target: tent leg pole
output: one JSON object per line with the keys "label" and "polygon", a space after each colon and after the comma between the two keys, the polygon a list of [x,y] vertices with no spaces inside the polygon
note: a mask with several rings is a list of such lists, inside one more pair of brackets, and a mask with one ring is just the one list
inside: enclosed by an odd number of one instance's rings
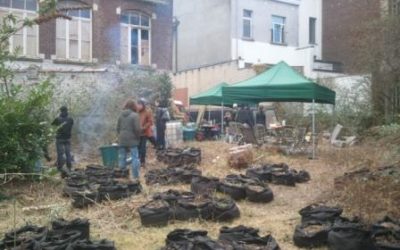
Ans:
{"label": "tent leg pole", "polygon": [[315,138],[316,140],[315,135],[315,99],[313,99],[312,106],[312,159],[315,159]]}
{"label": "tent leg pole", "polygon": [[223,138],[224,134],[224,104],[222,101],[221,106],[221,133],[220,131],[221,135],[221,138]]}
{"label": "tent leg pole", "polygon": [[211,107],[207,106],[208,114],[208,121],[210,122],[211,119],[210,108]]}

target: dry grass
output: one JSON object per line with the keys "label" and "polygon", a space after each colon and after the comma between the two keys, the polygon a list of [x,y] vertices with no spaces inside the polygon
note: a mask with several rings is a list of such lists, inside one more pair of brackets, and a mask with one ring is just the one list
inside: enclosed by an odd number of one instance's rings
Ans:
{"label": "dry grass", "polygon": [[[168,226],[163,228],[145,228],[141,226],[137,208],[151,198],[152,194],[172,188],[184,190],[189,190],[190,186],[158,186],[144,187],[144,193],[122,201],[99,204],[86,210],[71,209],[69,200],[61,196],[62,185],[60,180],[42,183],[19,183],[10,184],[5,191],[9,194],[16,196],[15,211],[17,227],[27,222],[46,225],[55,217],[62,216],[66,218],[85,217],[90,219],[92,226],[92,235],[96,238],[107,238],[115,241],[119,249],[158,249],[163,246],[167,234],[175,228],[206,229],[213,238],[217,238],[219,228],[224,225],[232,226],[241,224],[259,228],[262,235],[272,233],[284,250],[297,249],[292,243],[292,236],[295,226],[299,221],[298,210],[313,202],[319,202],[338,203],[344,205],[350,211],[355,212],[345,204],[351,204],[354,192],[347,196],[332,191],[334,178],[361,165],[373,166],[382,164],[385,159],[382,154],[368,147],[357,146],[352,149],[334,149],[320,144],[320,152],[317,160],[308,160],[306,156],[288,157],[269,152],[264,149],[254,149],[255,158],[259,162],[284,162],[293,168],[306,170],[310,172],[312,178],[310,182],[292,187],[270,185],[276,198],[270,204],[256,204],[244,201],[238,203],[241,213],[241,218],[231,223],[218,223],[197,221],[172,223]],[[218,142],[203,142],[201,143],[192,143],[188,145],[200,147],[203,151],[203,161],[200,167],[204,175],[222,177],[232,173],[245,173],[227,167],[226,156],[229,145]],[[12,201],[0,202],[0,234],[12,229],[14,217],[14,206]],[[54,203],[58,206],[47,210],[28,213],[21,212],[23,207],[35,205],[46,205]],[[147,168],[157,167],[161,165],[153,160],[148,163]],[[385,212],[385,206],[393,206],[394,203],[384,203],[380,209]],[[148,158],[152,158],[152,152]]]}

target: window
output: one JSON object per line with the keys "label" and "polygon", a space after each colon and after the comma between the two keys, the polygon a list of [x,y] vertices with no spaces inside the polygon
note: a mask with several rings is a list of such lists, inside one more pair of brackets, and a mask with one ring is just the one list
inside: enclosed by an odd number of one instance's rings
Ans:
{"label": "window", "polygon": [[277,44],[284,44],[285,42],[285,33],[284,35],[285,29],[284,30],[285,22],[285,17],[277,16],[272,16],[272,27],[271,42]]}
{"label": "window", "polygon": [[76,61],[91,61],[92,57],[92,24],[91,9],[82,9],[69,11],[66,14],[72,18],[71,20],[61,19],[57,19],[56,36],[56,55],[57,59],[62,59]]}
{"label": "window", "polygon": [[310,17],[309,20],[309,44],[316,44],[316,18],[314,18]]}
{"label": "window", "polygon": [[250,10],[243,10],[243,28],[242,37],[244,38],[251,39],[252,37],[252,11]]}
{"label": "window", "polygon": [[389,0],[389,13],[393,15],[400,15],[400,0]]}
{"label": "window", "polygon": [[[10,38],[9,44],[9,48],[10,52],[17,52],[18,55],[23,57],[36,58],[39,56],[39,30],[37,25],[30,27],[25,27]],[[21,21],[25,19],[33,19],[37,17],[37,13],[36,13],[38,5],[36,0],[0,0],[0,19],[11,13],[16,17],[17,21]]]}
{"label": "window", "polygon": [[135,11],[124,11],[121,16],[121,36],[120,40],[121,46],[121,62],[125,64],[147,65],[147,66],[151,64],[151,21],[149,16],[139,12]]}

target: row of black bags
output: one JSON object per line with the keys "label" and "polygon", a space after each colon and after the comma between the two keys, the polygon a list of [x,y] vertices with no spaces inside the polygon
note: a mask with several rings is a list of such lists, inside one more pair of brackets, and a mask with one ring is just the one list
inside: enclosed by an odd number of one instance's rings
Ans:
{"label": "row of black bags", "polygon": [[261,236],[259,234],[259,230],[257,229],[240,225],[240,226],[230,228],[228,227],[221,227],[218,240],[214,240],[209,237],[207,231],[194,231],[186,229],[177,229],[169,233],[166,240],[166,245],[162,250],[179,250],[183,249],[188,250],[245,250],[249,249],[268,250],[279,250],[280,248],[275,239],[271,235]]}
{"label": "row of black bags", "polygon": [[62,219],[58,219],[51,222],[51,228],[29,225],[20,228],[6,233],[3,240],[0,243],[0,249],[27,250],[96,250],[94,249],[103,250],[115,250],[114,242],[108,240],[92,241],[90,239],[90,224],[88,220],[84,219],[77,219],[70,221]]}
{"label": "row of black bags", "polygon": [[365,224],[356,218],[350,220],[341,216],[342,212],[342,208],[314,204],[301,209],[299,212],[302,217],[301,225],[296,226],[293,238],[294,244],[299,247],[312,247],[327,246],[331,250],[400,250],[400,222],[387,217],[371,226]]}
{"label": "row of black bags", "polygon": [[88,165],[85,169],[81,169],[70,172],[65,180],[63,195],[71,197],[72,201],[72,206],[76,208],[83,208],[95,203],[107,200],[116,200],[123,199],[141,192],[142,191],[142,187],[139,181],[129,181],[129,171],[126,169],[112,169],[97,165]]}
{"label": "row of black bags", "polygon": [[171,167],[155,169],[148,170],[145,175],[146,184],[149,185],[159,184],[161,185],[184,184],[190,184],[193,178],[202,174],[202,172],[195,167],[194,163],[189,165],[182,165],[178,167]]}
{"label": "row of black bags", "polygon": [[250,168],[246,170],[246,176],[259,179],[261,181],[278,185],[294,186],[298,183],[304,183],[310,181],[310,176],[308,172],[303,170],[299,171],[294,169],[290,169],[287,164],[282,163],[280,164],[266,164],[261,166],[257,166]]}
{"label": "row of black bags", "polygon": [[157,151],[156,156],[158,161],[165,163],[167,166],[174,167],[186,165],[196,164],[200,164],[202,159],[201,149],[197,148],[183,148],[185,149],[177,148],[171,148],[163,150]]}
{"label": "row of black bags", "polygon": [[154,195],[152,200],[139,208],[139,213],[142,225],[145,226],[166,226],[169,221],[173,220],[188,221],[186,220],[198,219],[209,220],[222,222],[231,221],[236,218],[240,217],[240,211],[236,204],[232,199],[224,198],[217,198],[205,195],[201,196],[197,196],[191,192],[185,192],[174,190],[169,190],[162,193],[158,193]]}

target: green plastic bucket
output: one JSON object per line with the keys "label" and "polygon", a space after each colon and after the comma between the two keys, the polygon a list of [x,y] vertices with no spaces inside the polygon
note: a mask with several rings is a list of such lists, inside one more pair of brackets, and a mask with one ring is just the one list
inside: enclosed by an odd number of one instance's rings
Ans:
{"label": "green plastic bucket", "polygon": [[119,147],[117,146],[104,146],[100,147],[100,152],[102,157],[103,165],[111,168],[118,167],[119,157],[119,155],[118,151]]}

